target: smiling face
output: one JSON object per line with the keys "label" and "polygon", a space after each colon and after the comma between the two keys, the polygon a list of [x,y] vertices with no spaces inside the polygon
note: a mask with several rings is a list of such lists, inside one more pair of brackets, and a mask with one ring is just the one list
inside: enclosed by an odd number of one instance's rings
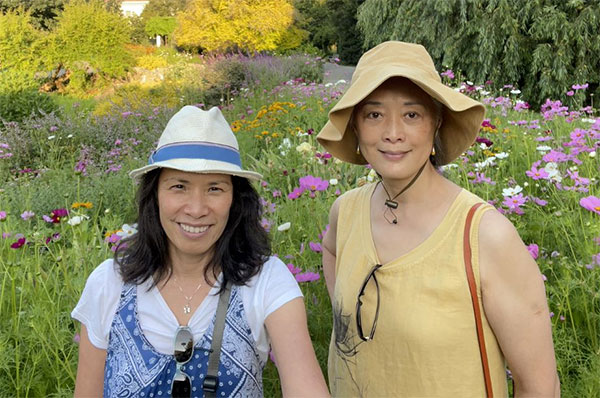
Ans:
{"label": "smiling face", "polygon": [[411,178],[427,160],[433,147],[434,134],[438,126],[438,120],[434,103],[430,96],[409,80],[402,78],[393,78],[388,80],[375,90],[359,104],[355,108],[353,117],[360,149],[364,157],[379,174],[386,180],[400,180]]}
{"label": "smiling face", "polygon": [[202,174],[186,172],[170,169],[162,169],[158,184],[158,196],[160,223],[169,241],[169,258],[172,263],[179,261],[190,262],[199,262],[204,264],[212,258],[215,244],[221,236],[226,227],[233,198],[233,188],[231,176],[224,174]]}

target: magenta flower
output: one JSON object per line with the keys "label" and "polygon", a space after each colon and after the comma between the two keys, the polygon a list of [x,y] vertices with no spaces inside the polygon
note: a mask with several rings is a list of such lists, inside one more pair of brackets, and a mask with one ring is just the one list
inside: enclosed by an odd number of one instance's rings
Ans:
{"label": "magenta flower", "polygon": [[526,203],[526,199],[521,192],[519,194],[512,196],[508,196],[504,198],[503,205],[507,207],[511,212],[514,212],[518,214],[523,214],[523,210],[519,207]]}
{"label": "magenta flower", "polygon": [[477,144],[478,143],[482,143],[486,145],[487,147],[491,147],[493,144],[494,143],[490,140],[484,137],[479,137],[479,135],[476,139]]}
{"label": "magenta flower", "polygon": [[294,190],[290,193],[288,195],[288,199],[293,200],[298,198],[302,195],[305,190],[306,189],[300,188],[294,188]]}
{"label": "magenta flower", "polygon": [[451,80],[455,78],[455,76],[452,70],[451,69],[447,69],[447,70],[441,73],[441,74],[439,75],[444,76]]}
{"label": "magenta flower", "polygon": [[[64,208],[60,208],[52,211],[50,215],[51,219],[51,222],[56,224],[60,223],[61,219],[68,216],[68,210]],[[44,219],[46,221],[47,221],[45,217]]]}
{"label": "magenta flower", "polygon": [[329,184],[328,180],[323,180],[317,177],[310,175],[303,177],[299,178],[300,188],[314,192],[315,191],[324,191],[328,188]]}
{"label": "magenta flower", "polygon": [[297,282],[310,282],[315,281],[320,279],[320,275],[319,273],[309,272],[305,272],[303,273],[299,273],[295,275],[295,278]]}
{"label": "magenta flower", "polygon": [[20,238],[10,246],[11,248],[16,249],[20,248],[26,243],[26,239],[23,237],[21,238]]}
{"label": "magenta flower", "polygon": [[260,222],[261,226],[267,231],[265,232],[269,232],[272,224],[271,223],[268,219],[263,217]]}
{"label": "magenta flower", "polygon": [[291,273],[295,275],[300,273],[302,271],[301,268],[297,267],[292,263],[288,263],[287,266]]}
{"label": "magenta flower", "polygon": [[542,168],[538,169],[535,164],[533,165],[532,165],[531,169],[525,172],[527,176],[535,180],[544,179],[548,179],[550,175],[546,172],[544,168]]}
{"label": "magenta flower", "polygon": [[4,221],[6,219],[7,215],[6,211],[0,211],[0,221]]}
{"label": "magenta flower", "polygon": [[322,252],[322,248],[320,244],[317,242],[311,242],[313,241],[309,242],[309,248],[314,252],[318,253]]}
{"label": "magenta flower", "polygon": [[535,261],[538,258],[539,254],[539,248],[537,244],[533,243],[529,245],[528,244],[527,249]]}
{"label": "magenta flower", "polygon": [[22,219],[26,221],[33,217],[35,214],[34,212],[30,211],[25,211],[20,215]]}
{"label": "magenta flower", "polygon": [[593,196],[587,196],[589,197],[582,198],[580,201],[580,205],[587,210],[600,214],[600,198]]}

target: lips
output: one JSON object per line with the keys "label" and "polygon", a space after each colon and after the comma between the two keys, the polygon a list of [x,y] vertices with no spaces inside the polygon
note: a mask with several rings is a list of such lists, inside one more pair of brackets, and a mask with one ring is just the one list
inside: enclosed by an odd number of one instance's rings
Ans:
{"label": "lips", "polygon": [[202,233],[208,230],[209,226],[208,225],[202,226],[198,226],[198,227],[185,224],[181,223],[179,223],[180,227],[185,231],[189,233],[192,233],[197,234]]}
{"label": "lips", "polygon": [[379,152],[383,154],[386,157],[393,159],[398,159],[402,158],[410,152],[410,151],[390,150],[381,150],[380,148]]}

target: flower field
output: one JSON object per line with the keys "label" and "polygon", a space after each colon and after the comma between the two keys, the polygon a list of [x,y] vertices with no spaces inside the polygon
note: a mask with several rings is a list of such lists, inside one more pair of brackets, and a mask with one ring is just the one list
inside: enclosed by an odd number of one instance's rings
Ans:
{"label": "flower field", "polygon": [[[113,252],[114,245],[123,237],[135,232],[134,184],[126,172],[145,163],[167,121],[181,107],[148,105],[100,115],[77,109],[77,102],[62,117],[53,114],[0,124],[0,396],[71,396],[77,364],[78,324],[69,318],[90,272]],[[544,275],[551,314],[559,370],[564,397],[600,397],[600,189],[600,121],[597,110],[581,103],[587,85],[579,83],[565,89],[565,98],[549,100],[537,111],[519,98],[519,91],[509,86],[492,87],[459,82],[445,71],[444,80],[487,104],[488,112],[476,143],[459,159],[441,170],[447,177],[492,203],[514,223]],[[272,237],[273,252],[285,261],[303,289],[309,318],[309,327],[318,358],[325,372],[331,328],[331,309],[320,267],[321,238],[327,227],[328,209],[339,194],[378,177],[368,168],[339,163],[317,144],[316,135],[327,119],[327,112],[346,87],[345,81],[321,85],[294,78],[271,89],[257,85],[234,92],[222,102],[224,112],[239,140],[244,165],[265,175],[258,187],[264,210],[262,222]],[[280,396],[275,365],[269,363],[265,373],[265,396]]]}

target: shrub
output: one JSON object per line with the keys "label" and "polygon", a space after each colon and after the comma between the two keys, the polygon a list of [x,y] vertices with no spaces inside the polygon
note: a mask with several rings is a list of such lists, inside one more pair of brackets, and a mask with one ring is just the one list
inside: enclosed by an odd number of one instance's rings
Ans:
{"label": "shrub", "polygon": [[34,114],[49,113],[58,109],[58,107],[49,95],[38,92],[32,73],[15,69],[8,69],[0,72],[0,119],[7,121],[20,121]]}
{"label": "shrub", "polygon": [[74,0],[65,6],[64,12],[58,17],[58,23],[55,33],[55,45],[57,50],[56,61],[71,67],[78,61],[87,62],[108,77],[124,77],[133,61],[125,46],[130,37],[130,27],[125,18],[118,14],[109,12],[103,7],[103,3],[97,0],[87,2],[83,0]]}
{"label": "shrub", "polygon": [[43,51],[43,35],[31,25],[31,17],[29,13],[22,10],[18,11],[9,11],[5,14],[0,14],[0,69],[12,68],[17,67],[21,70],[35,72],[39,70],[41,65],[40,55]]}

